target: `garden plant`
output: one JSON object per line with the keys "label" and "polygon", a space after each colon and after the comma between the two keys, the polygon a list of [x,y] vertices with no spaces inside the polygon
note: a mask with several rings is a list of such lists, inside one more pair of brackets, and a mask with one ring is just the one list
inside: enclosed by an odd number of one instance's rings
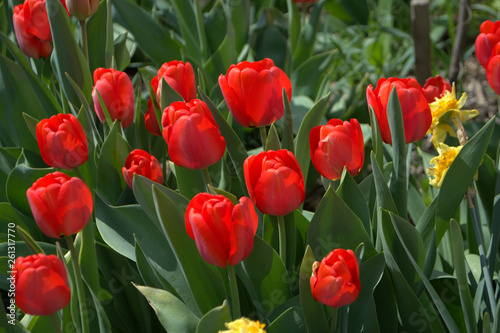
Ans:
{"label": "garden plant", "polygon": [[0,332],[146,332],[193,333],[332,332],[500,332],[500,132],[497,118],[500,83],[500,1],[309,0],[0,0],[0,287],[5,315],[0,316]]}

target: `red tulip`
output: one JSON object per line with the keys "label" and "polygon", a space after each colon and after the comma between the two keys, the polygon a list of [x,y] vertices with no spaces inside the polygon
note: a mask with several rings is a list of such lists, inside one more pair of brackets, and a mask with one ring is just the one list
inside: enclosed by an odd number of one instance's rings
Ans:
{"label": "red tulip", "polygon": [[488,82],[491,88],[500,96],[500,43],[498,43],[492,52],[492,56],[488,60],[486,67],[486,74]]}
{"label": "red tulip", "polygon": [[[154,135],[159,136],[162,134],[156,115],[153,103],[151,96],[148,100],[147,110],[145,114],[145,125],[148,131]],[[151,85],[154,92],[155,90],[156,93],[158,86],[158,76],[156,76],[151,80]]]}
{"label": "red tulip", "polygon": [[175,102],[165,109],[162,116],[163,136],[168,146],[168,151],[170,159],[177,165],[191,169],[203,169],[217,162],[223,156],[226,146],[224,138],[220,134],[219,129],[207,105],[201,100],[195,99],[188,102]]}
{"label": "red tulip", "polygon": [[241,197],[238,204],[234,205],[229,199],[221,195],[214,195],[206,193],[199,193],[189,202],[185,215],[186,230],[189,236],[195,240],[199,251],[204,260],[211,264],[221,267],[226,267],[227,264],[231,265],[235,265],[248,257],[252,250],[258,223],[258,217],[254,207],[250,199],[246,197]]}
{"label": "red tulip", "polygon": [[428,103],[434,102],[436,98],[440,98],[446,91],[451,91],[452,89],[450,82],[439,75],[428,78],[425,83],[423,87],[423,91]]}
{"label": "red tulip", "polygon": [[70,14],[75,17],[79,20],[84,20],[93,15],[97,10],[99,6],[99,0],[66,0],[68,9]]}
{"label": "red tulip", "polygon": [[156,158],[145,151],[139,149],[135,149],[127,157],[125,165],[122,169],[123,176],[129,187],[133,189],[133,175],[138,174],[143,176],[162,185],[163,181],[163,173],[160,164]]}
{"label": "red tulip", "polygon": [[359,279],[359,268],[357,258],[352,250],[335,249],[326,256],[321,262],[315,262],[313,265],[313,270],[310,282],[313,298],[317,301],[332,307],[340,307],[354,302],[357,298],[361,287]]}
{"label": "red tulip", "polygon": [[43,119],[37,124],[36,133],[38,144],[43,160],[49,165],[57,168],[72,169],[77,167],[86,162],[88,158],[88,145],[86,136],[82,126],[76,117],[71,114],[59,114],[47,119]]}
{"label": "red tulip", "polygon": [[26,257],[18,257],[15,262],[12,271],[12,278],[14,278],[15,292],[15,300],[18,307],[26,314],[42,316],[48,316],[65,307],[69,303],[71,295],[70,289],[68,285],[67,273],[64,264],[59,258],[54,255],[45,255],[40,253]]}
{"label": "red tulip", "polygon": [[219,84],[225,100],[232,115],[239,124],[246,127],[260,127],[270,125],[283,116],[284,110],[282,93],[284,87],[289,101],[291,100],[292,92],[291,82],[284,72],[280,68],[276,67],[271,59],[266,59],[252,63],[247,61],[242,62],[236,65],[231,65],[227,72],[226,76],[222,75],[219,76]]}
{"label": "red tulip", "polygon": [[[47,57],[51,54],[52,50],[51,44],[52,40],[51,32],[46,7],[45,0],[27,0],[23,3],[14,7],[13,18],[13,24],[17,40],[20,48],[25,55],[34,58]],[[65,7],[65,1],[61,1]]]}
{"label": "red tulip", "polygon": [[395,86],[401,106],[405,132],[405,139],[407,143],[419,141],[426,133],[430,126],[432,121],[432,117],[429,105],[421,87],[415,79],[411,78],[406,79],[390,78],[389,79],[381,78],[377,84],[377,88],[374,90],[371,84],[367,87],[366,95],[368,103],[373,109],[377,117],[383,141],[392,145],[392,140],[387,115],[387,105],[392,88]]}
{"label": "red tulip", "polygon": [[316,126],[311,130],[309,139],[312,163],[321,175],[329,179],[336,180],[341,178],[344,167],[346,167],[348,172],[355,177],[361,170],[364,162],[364,143],[362,131],[358,121],[352,118],[349,122],[336,119],[331,119],[326,125]]}
{"label": "red tulip", "polygon": [[104,112],[101,106],[97,92],[99,93],[110,115],[112,120],[121,120],[123,128],[125,128],[131,125],[134,119],[134,96],[133,87],[130,79],[126,73],[118,71],[112,68],[108,69],[104,68],[97,68],[93,74],[95,85],[92,94],[95,110],[101,122],[104,123],[106,119]]}
{"label": "red tulip", "polygon": [[500,21],[493,22],[488,20],[481,24],[480,29],[480,33],[476,39],[475,44],[475,50],[476,56],[481,65],[486,68],[487,63],[492,54],[494,48],[497,43],[500,42]]}
{"label": "red tulip", "polygon": [[74,177],[72,178],[60,172],[53,172],[37,180],[27,191],[27,198],[35,220],[42,232],[49,237],[57,238],[74,234],[82,230],[90,218],[93,207],[92,195],[88,187],[81,179]]}
{"label": "red tulip", "polygon": [[259,210],[265,214],[279,216],[283,216],[295,210],[301,205],[305,198],[304,179],[298,162],[295,156],[288,150],[283,149],[276,151],[265,151],[247,158],[244,163],[244,172],[246,184],[251,198]]}
{"label": "red tulip", "polygon": [[161,78],[163,77],[168,84],[187,102],[188,102],[197,97],[194,71],[190,63],[181,61],[174,60],[167,63],[164,63],[158,71],[158,78],[157,99],[158,103],[161,103]]}

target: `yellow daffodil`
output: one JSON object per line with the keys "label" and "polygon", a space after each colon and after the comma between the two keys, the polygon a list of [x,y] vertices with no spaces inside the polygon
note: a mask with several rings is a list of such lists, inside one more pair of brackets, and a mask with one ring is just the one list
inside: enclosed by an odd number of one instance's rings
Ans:
{"label": "yellow daffodil", "polygon": [[457,137],[456,130],[459,126],[460,122],[464,122],[478,115],[479,114],[478,110],[461,110],[467,99],[467,94],[464,92],[458,101],[456,98],[455,90],[455,86],[454,84],[451,91],[446,91],[442,97],[429,104],[431,109],[432,117],[432,123],[427,133],[432,135],[431,140],[436,148],[439,142],[443,142],[446,137],[446,133],[449,133],[452,137]]}
{"label": "yellow daffodil", "polygon": [[265,329],[264,331],[265,324],[258,321],[253,321],[247,318],[243,317],[237,320],[224,324],[229,330],[219,331],[219,333],[266,333]]}
{"label": "yellow daffodil", "polygon": [[450,147],[440,141],[437,148],[439,155],[431,159],[430,164],[435,165],[426,169],[430,177],[434,177],[429,180],[429,184],[438,189],[441,187],[443,180],[450,166],[462,148],[462,146],[454,147]]}

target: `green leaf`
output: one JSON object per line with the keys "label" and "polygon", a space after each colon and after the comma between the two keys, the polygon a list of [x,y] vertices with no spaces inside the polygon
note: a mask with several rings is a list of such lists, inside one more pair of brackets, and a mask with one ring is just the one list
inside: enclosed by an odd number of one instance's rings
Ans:
{"label": "green leaf", "polygon": [[225,294],[223,284],[220,276],[214,266],[207,264],[201,257],[197,249],[194,241],[188,235],[185,229],[184,217],[179,211],[174,202],[157,187],[157,185],[153,185],[153,197],[156,209],[157,215],[162,225],[168,241],[187,281],[197,304],[202,313],[206,313],[223,301]]}
{"label": "green leaf", "polygon": [[372,166],[375,185],[377,196],[377,201],[376,206],[381,207],[385,210],[392,211],[390,212],[396,213],[398,212],[392,196],[381,170],[376,160],[375,161],[375,156],[372,151],[371,155],[371,162]]}
{"label": "green leaf", "polygon": [[494,117],[465,144],[449,168],[444,179],[437,198],[436,215],[436,237],[438,246],[449,225],[449,220],[453,217],[469,186],[482,160],[493,132],[496,117]]}
{"label": "green leaf", "polygon": [[118,70],[123,71],[125,70],[130,63],[131,59],[131,58],[130,54],[126,45],[128,35],[126,32],[119,35],[114,42],[114,58],[116,61],[117,66],[116,64]]}
{"label": "green leaf", "polygon": [[170,1],[175,9],[176,16],[178,19],[181,34],[184,40],[184,46],[186,53],[195,58],[198,63],[203,63],[202,45],[206,45],[206,40],[202,30],[198,30],[197,26],[201,26],[200,17],[197,17],[197,14],[192,2],[181,0],[172,0]]}
{"label": "green leaf", "polygon": [[453,259],[459,290],[462,307],[466,325],[467,327],[467,332],[477,332],[477,327],[474,308],[472,298],[470,292],[468,279],[466,270],[464,252],[462,233],[458,224],[453,218],[450,223],[450,230]]}
{"label": "green leaf", "polygon": [[358,217],[362,222],[365,229],[368,235],[372,234],[371,233],[371,221],[370,212],[367,204],[360,189],[357,184],[349,173],[344,168],[339,187],[337,188],[336,193],[346,204]]}
{"label": "green leaf", "polygon": [[313,55],[317,29],[322,10],[326,0],[319,0],[314,4],[313,10],[306,23],[302,28],[299,36],[297,42],[296,49],[293,50],[293,67],[296,68],[306,60],[310,58]]}
{"label": "green leaf", "polygon": [[245,180],[243,168],[243,164],[248,155],[246,150],[243,144],[237,135],[217,108],[209,98],[203,91],[199,90],[199,93],[202,99],[208,106],[219,128],[221,135],[225,138],[226,144],[226,148],[240,182],[240,185],[245,196],[248,196],[248,192],[245,184]]}
{"label": "green leaf", "polygon": [[159,87],[161,87],[161,110],[163,110],[169,106],[173,103],[177,101],[184,101],[181,95],[168,84],[164,77],[161,77],[161,81],[159,83]]}
{"label": "green leaf", "polygon": [[96,218],[96,225],[104,241],[116,252],[125,257],[137,262],[136,252],[136,242],[149,263],[175,290],[168,290],[174,294],[178,294],[191,310],[197,312],[197,308],[186,280],[182,276],[182,271],[170,246],[165,237],[163,236],[149,219],[145,217],[144,211],[137,205],[131,205],[114,207],[108,205],[96,194],[95,204]]}
{"label": "green leaf", "polygon": [[284,311],[279,317],[269,324],[269,325],[266,329],[267,333],[279,332],[283,332],[306,333],[307,329],[303,316],[303,310],[298,307],[291,307]]}
{"label": "green leaf", "polygon": [[403,237],[401,231],[405,229],[399,229],[402,227],[407,229],[405,230],[413,230],[407,227],[408,223],[403,219],[393,214],[390,214],[391,220],[395,231],[401,245],[406,253],[407,256],[417,273],[420,277],[425,287],[432,299],[434,305],[437,309],[447,327],[450,332],[459,332],[458,327],[457,327],[453,318],[447,310],[443,302],[440,297],[427,278],[417,262],[407,245],[411,245],[409,241],[411,237]]}
{"label": "green leaf", "polygon": [[270,127],[265,145],[266,151],[268,150],[272,150],[276,151],[281,149],[280,141],[279,140],[279,136],[277,132],[276,128],[273,123]]}
{"label": "green leaf", "polygon": [[160,65],[167,61],[181,59],[181,55],[180,51],[182,47],[180,43],[175,40],[164,27],[154,21],[150,14],[135,3],[129,0],[112,0],[113,6],[116,11],[117,17],[117,21],[131,33],[136,37],[136,41],[140,48],[151,60]]}
{"label": "green leaf", "polygon": [[328,253],[337,248],[351,249],[353,250],[357,248],[359,244],[364,243],[365,247],[365,256],[368,258],[376,254],[374,247],[361,221],[349,207],[340,198],[330,186],[325,194],[318,207],[311,221],[308,231],[306,244],[311,247],[316,257],[321,258],[325,257]]}
{"label": "green leaf", "polygon": [[287,96],[284,87],[282,92],[284,107],[283,128],[283,132],[281,146],[286,149],[294,153],[294,145],[293,143],[294,135],[293,118],[290,103]]}
{"label": "green leaf", "polygon": [[109,201],[114,204],[116,204],[123,190],[127,185],[123,177],[122,168],[123,167],[131,149],[128,145],[124,138],[120,135],[119,130],[120,126],[119,122],[114,122],[101,150],[101,157],[98,164],[97,175],[97,188],[102,195]]}
{"label": "green leaf", "polygon": [[380,332],[375,302],[373,296],[375,288],[381,280],[385,266],[384,255],[380,253],[376,255],[360,264],[360,269],[359,276],[361,285],[361,289],[357,299],[350,305],[349,316],[349,329],[354,332],[362,332],[364,328],[370,328],[370,332]]}
{"label": "green leaf", "polygon": [[[391,243],[385,237],[385,230],[390,226],[393,231],[388,211],[382,211],[383,218],[378,221],[378,231],[384,253],[386,263],[391,275],[394,288],[396,295],[399,312],[399,316],[401,321],[401,328],[409,332],[418,332],[420,327],[423,325],[430,327],[429,319],[424,307],[413,291],[407,280],[401,271],[394,257],[390,247]],[[414,324],[417,319],[422,325],[416,326]],[[387,228],[383,228],[384,224]]]}
{"label": "green leaf", "polygon": [[145,286],[141,286],[134,284],[134,285],[146,298],[153,309],[154,309],[157,316],[163,327],[170,332],[196,332],[196,327],[200,319],[193,313],[176,297],[167,291]]}
{"label": "green leaf", "polygon": [[23,147],[27,150],[38,153],[38,146],[34,138],[27,129],[25,121],[22,114],[24,112],[37,119],[42,119],[48,116],[40,106],[41,103],[26,77],[20,67],[10,59],[0,55],[0,98],[2,102],[0,105],[0,117],[2,120],[0,123],[0,139],[4,147],[12,146]]}
{"label": "green leaf", "polygon": [[311,247],[307,245],[300,268],[299,279],[299,289],[300,301],[304,316],[308,332],[328,332],[329,329],[324,306],[320,303],[314,300],[311,290],[310,282],[310,278],[312,274],[312,264],[316,261]]}
{"label": "green leaf", "polygon": [[315,100],[322,85],[323,80],[329,76],[334,64],[332,60],[337,51],[330,51],[314,55],[305,60],[300,66],[293,70],[290,79],[292,83],[293,91],[294,96],[303,95],[307,96],[312,99]]}
{"label": "green leaf", "polygon": [[89,70],[88,65],[80,48],[77,44],[72,31],[69,18],[65,9],[60,1],[56,0],[46,0],[47,13],[52,33],[52,37],[54,48],[51,57],[51,63],[60,84],[69,102],[76,106],[80,106],[80,100],[68,81],[66,75],[72,78],[82,90],[84,95],[87,100],[91,100],[92,82],[92,77]]}
{"label": "green leaf", "polygon": [[[39,106],[44,110],[45,117],[46,117],[60,113],[63,113],[53,94],[38,76],[34,72],[26,57],[22,52],[4,33],[0,32],[0,39],[2,40],[2,44],[5,45],[16,61],[26,76],[29,83],[34,93],[32,96],[36,95],[40,102]],[[17,95],[23,91],[24,90],[19,90]],[[32,111],[37,113],[38,109]],[[23,89],[27,89],[25,85]],[[24,110],[28,112],[32,110]],[[5,99],[1,99],[5,102]]]}
{"label": "green leaf", "polygon": [[[306,115],[303,120],[300,126],[299,131],[296,137],[295,142],[295,155],[298,161],[302,171],[303,175],[307,175],[308,173],[310,162],[310,156],[309,135],[312,128],[319,125],[324,114],[325,113],[329,98],[329,94],[319,100],[311,109]],[[305,186],[307,181],[307,177],[304,177]]]}
{"label": "green leaf", "polygon": [[222,330],[226,329],[225,324],[232,321],[231,312],[226,301],[224,301],[222,305],[215,308],[211,310],[201,318],[196,329],[196,333],[217,333]]}
{"label": "green leaf", "polygon": [[375,113],[372,107],[370,105],[369,107],[371,130],[372,148],[376,157],[376,160],[379,166],[383,166],[383,143],[379,126],[378,125],[378,121]]}
{"label": "green leaf", "polygon": [[189,199],[191,199],[197,194],[201,192],[206,192],[206,187],[203,175],[201,170],[196,170],[190,169],[176,165],[174,165],[174,170],[180,194]]}
{"label": "green leaf", "polygon": [[107,8],[109,0],[105,0],[100,3],[97,11],[87,21],[87,36],[89,36],[88,41],[89,67],[92,74],[98,67],[108,68],[106,60],[109,56],[110,59],[113,54],[113,49],[109,50],[107,48],[108,45],[113,46],[113,43],[108,43],[107,39],[113,36],[103,32],[107,31],[107,27],[108,15]]}
{"label": "green leaf", "polygon": [[287,271],[279,256],[273,248],[259,237],[255,235],[253,249],[250,255],[246,259],[241,262],[241,269],[237,266],[237,275],[243,282],[252,297],[254,303],[258,302],[266,305],[265,311],[269,312],[290,298],[290,290],[288,284],[286,283],[288,275]]}
{"label": "green leaf", "polygon": [[408,199],[407,182],[406,155],[406,150],[405,131],[401,107],[395,86],[394,88],[393,86],[387,106],[387,115],[392,139],[393,157],[393,166],[390,183],[390,189],[398,211],[399,215],[405,219],[407,218],[407,203]]}
{"label": "green leaf", "polygon": [[481,165],[478,170],[478,178],[476,182],[477,187],[480,198],[483,205],[489,221],[493,221],[492,216],[494,204],[495,190],[498,174],[495,163],[491,157],[485,154]]}
{"label": "green leaf", "polygon": [[38,169],[30,168],[24,164],[20,164],[13,169],[9,175],[6,186],[6,191],[8,199],[12,206],[23,214],[30,217],[33,215],[27,199],[26,194],[27,189],[31,187],[36,180],[54,171],[52,168]]}

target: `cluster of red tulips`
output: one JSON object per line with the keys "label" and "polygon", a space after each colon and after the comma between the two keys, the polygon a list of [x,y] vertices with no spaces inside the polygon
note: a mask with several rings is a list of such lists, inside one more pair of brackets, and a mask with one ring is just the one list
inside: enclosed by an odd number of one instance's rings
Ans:
{"label": "cluster of red tulips", "polygon": [[480,33],[477,37],[475,43],[475,50],[478,61],[486,70],[487,79],[491,88],[498,94],[500,95],[500,21],[493,22],[488,20],[481,24],[480,29]]}

